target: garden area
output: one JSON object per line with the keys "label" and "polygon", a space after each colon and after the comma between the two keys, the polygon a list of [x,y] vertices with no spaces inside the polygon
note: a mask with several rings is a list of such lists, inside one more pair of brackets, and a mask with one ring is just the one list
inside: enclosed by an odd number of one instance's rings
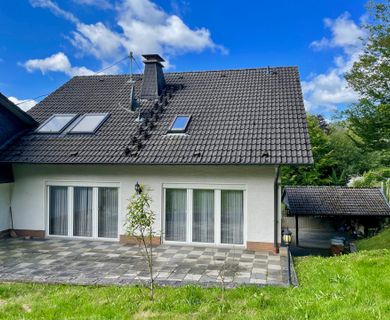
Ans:
{"label": "garden area", "polygon": [[295,259],[295,265],[300,283],[300,287],[265,287],[245,286],[228,290],[222,295],[221,288],[205,288],[190,286],[178,288],[168,287],[156,287],[154,302],[149,299],[149,289],[145,287],[122,287],[110,286],[106,287],[88,286],[50,285],[19,283],[0,283],[0,319],[185,319],[189,318],[200,319],[352,319],[388,319],[390,315],[390,228],[375,237],[359,241],[357,245],[359,252],[353,254],[327,258],[321,257],[301,257]]}

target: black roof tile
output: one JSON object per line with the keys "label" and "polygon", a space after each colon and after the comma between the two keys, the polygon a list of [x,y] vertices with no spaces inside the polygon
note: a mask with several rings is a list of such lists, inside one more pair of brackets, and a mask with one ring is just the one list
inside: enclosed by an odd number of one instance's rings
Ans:
{"label": "black roof tile", "polygon": [[390,216],[390,206],[380,188],[355,188],[326,186],[320,186],[316,187],[285,187],[282,198],[292,215],[308,215],[331,216],[367,216]]}
{"label": "black roof tile", "polygon": [[[266,68],[199,72],[165,73],[167,88],[174,88],[172,97],[167,96],[168,103],[152,129],[148,128],[148,138],[142,140],[142,147],[139,151],[131,142],[141,123],[136,121],[139,112],[130,111],[130,96],[131,84],[129,75],[82,76],[73,78],[29,111],[30,115],[40,123],[57,113],[110,113],[110,116],[95,134],[38,134],[34,132],[28,133],[0,154],[0,162],[25,163],[100,163],[145,164],[309,164],[313,162],[298,72],[297,67],[277,67],[270,74]],[[191,120],[186,135],[166,135],[175,115],[191,115]],[[142,81],[142,75],[135,75],[135,93],[140,105],[139,110],[149,112],[154,109],[155,101],[139,100]],[[69,156],[71,152],[77,152],[77,155]]]}

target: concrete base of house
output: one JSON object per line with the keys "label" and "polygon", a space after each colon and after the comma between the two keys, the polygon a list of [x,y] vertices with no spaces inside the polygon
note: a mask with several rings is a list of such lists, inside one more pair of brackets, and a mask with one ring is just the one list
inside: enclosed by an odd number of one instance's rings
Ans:
{"label": "concrete base of house", "polygon": [[10,233],[10,229],[8,229],[0,231],[0,239],[3,239],[9,237]]}
{"label": "concrete base of house", "polygon": [[252,251],[264,251],[275,252],[277,253],[279,249],[278,247],[275,247],[274,243],[264,242],[256,242],[248,241],[247,240],[246,245],[247,250]]}
{"label": "concrete base of house", "polygon": [[[124,235],[120,235],[120,240],[118,241],[122,244],[139,244],[139,240],[136,237],[132,236]],[[154,236],[152,239],[152,244],[153,246],[157,246],[161,244],[161,237],[159,236]],[[149,244],[149,240],[147,243]]]}
{"label": "concrete base of house", "polygon": [[45,238],[45,231],[43,230],[34,230],[20,229],[16,229],[14,230],[18,237],[27,237],[38,238],[42,239]]}

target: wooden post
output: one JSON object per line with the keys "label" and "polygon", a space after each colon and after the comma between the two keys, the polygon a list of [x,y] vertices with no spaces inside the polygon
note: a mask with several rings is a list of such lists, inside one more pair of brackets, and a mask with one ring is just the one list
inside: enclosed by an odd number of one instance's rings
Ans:
{"label": "wooden post", "polygon": [[298,248],[299,244],[299,238],[298,234],[299,230],[298,217],[298,215],[295,215],[295,223],[296,229],[295,227],[296,231],[295,229],[296,235],[296,245]]}

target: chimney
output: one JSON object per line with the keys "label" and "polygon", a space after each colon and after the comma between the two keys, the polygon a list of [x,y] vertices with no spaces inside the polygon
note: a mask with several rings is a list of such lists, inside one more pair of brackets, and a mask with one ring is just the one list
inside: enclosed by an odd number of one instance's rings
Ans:
{"label": "chimney", "polygon": [[157,54],[147,54],[143,55],[145,67],[144,72],[142,85],[141,92],[141,99],[157,99],[161,94],[165,86],[165,81],[162,62],[165,61]]}

